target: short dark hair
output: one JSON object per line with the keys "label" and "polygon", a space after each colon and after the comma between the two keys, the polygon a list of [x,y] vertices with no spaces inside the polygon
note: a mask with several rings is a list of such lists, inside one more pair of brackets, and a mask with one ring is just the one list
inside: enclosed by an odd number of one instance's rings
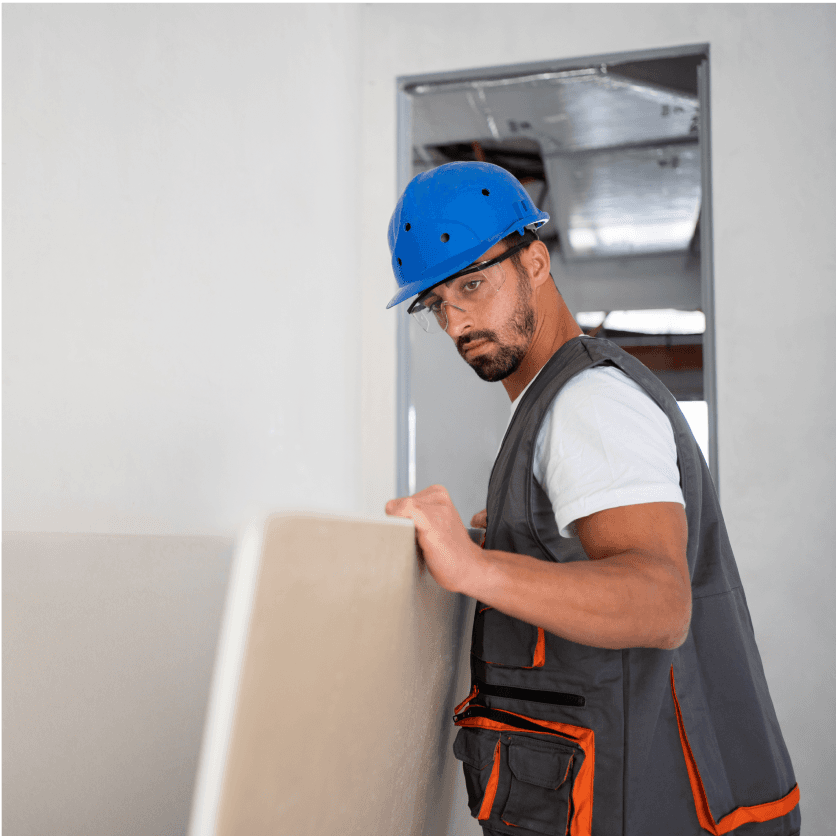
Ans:
{"label": "short dark hair", "polygon": [[[515,231],[504,237],[501,241],[506,245],[507,250],[514,246],[521,243],[530,243],[540,238],[534,229],[527,228],[523,236],[520,236],[519,232]],[[519,271],[522,266],[520,256],[521,250],[510,256],[510,260]]]}
{"label": "short dark hair", "polygon": [[[519,232],[515,231],[504,237],[501,241],[506,245],[506,250],[520,243],[531,243],[540,239],[535,229],[527,228],[523,236],[520,236]],[[527,280],[528,278],[522,265],[520,257],[522,250],[520,250],[511,255],[509,259],[513,264],[518,274]],[[554,282],[553,276],[550,271],[550,276]]]}

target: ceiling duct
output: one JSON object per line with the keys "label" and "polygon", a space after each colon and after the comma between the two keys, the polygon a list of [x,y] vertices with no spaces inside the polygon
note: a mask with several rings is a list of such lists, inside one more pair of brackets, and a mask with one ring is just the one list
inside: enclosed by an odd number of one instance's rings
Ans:
{"label": "ceiling duct", "polygon": [[411,87],[415,112],[414,145],[427,147],[480,141],[513,146],[521,141],[537,142],[543,159],[550,203],[547,207],[559,231],[563,256],[568,260],[686,251],[694,234],[701,201],[698,102],[696,96],[610,73],[603,67],[536,74],[511,78],[425,84]]}
{"label": "ceiling duct", "polygon": [[555,221],[560,231],[562,251],[565,259],[651,254],[686,250],[693,236],[699,213],[701,194],[699,149],[694,145],[664,145],[662,146],[546,156],[544,161],[550,189],[556,197],[552,202]]}

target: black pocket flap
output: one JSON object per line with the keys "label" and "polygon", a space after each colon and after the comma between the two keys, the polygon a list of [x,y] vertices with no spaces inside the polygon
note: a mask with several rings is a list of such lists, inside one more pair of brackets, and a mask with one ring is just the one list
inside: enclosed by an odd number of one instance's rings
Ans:
{"label": "black pocket flap", "polygon": [[547,789],[556,789],[562,785],[570,774],[575,753],[571,748],[552,743],[544,745],[529,739],[517,739],[509,748],[509,766],[513,774],[518,780]]}
{"label": "black pocket flap", "polygon": [[496,742],[499,735],[495,733],[488,733],[475,729],[463,727],[459,729],[453,748],[454,755],[459,760],[477,769],[481,769],[493,761]]}

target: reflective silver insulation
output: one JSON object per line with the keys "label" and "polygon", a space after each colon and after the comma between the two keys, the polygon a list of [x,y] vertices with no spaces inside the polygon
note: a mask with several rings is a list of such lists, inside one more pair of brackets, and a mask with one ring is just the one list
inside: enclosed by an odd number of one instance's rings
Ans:
{"label": "reflective silver insulation", "polygon": [[557,199],[552,201],[553,217],[561,233],[561,247],[565,259],[638,255],[686,250],[693,236],[700,209],[701,192],[699,151],[697,145],[664,145],[659,147],[648,147],[547,156],[544,160],[549,185]]}
{"label": "reflective silver insulation", "polygon": [[562,253],[569,260],[684,251],[693,237],[700,206],[699,110],[697,97],[609,73],[605,67],[536,74],[512,78],[426,84],[410,88],[415,110],[413,142],[417,147],[489,140],[501,142],[524,139],[537,141],[545,162],[550,205],[541,207],[550,212],[560,232]]}

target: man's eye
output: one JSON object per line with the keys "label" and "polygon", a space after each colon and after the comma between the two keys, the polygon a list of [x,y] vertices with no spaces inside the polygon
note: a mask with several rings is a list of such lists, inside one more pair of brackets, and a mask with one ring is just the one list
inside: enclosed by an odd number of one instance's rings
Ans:
{"label": "man's eye", "polygon": [[442,303],[440,299],[437,298],[433,299],[425,300],[423,304],[430,312],[437,313],[441,308]]}
{"label": "man's eye", "polygon": [[481,279],[473,279],[465,284],[463,288],[464,292],[473,292],[478,288],[481,283]]}

